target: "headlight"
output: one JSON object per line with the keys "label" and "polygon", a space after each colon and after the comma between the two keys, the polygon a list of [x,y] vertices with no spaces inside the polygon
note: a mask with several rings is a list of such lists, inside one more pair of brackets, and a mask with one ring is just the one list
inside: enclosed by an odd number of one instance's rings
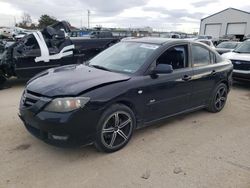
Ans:
{"label": "headlight", "polygon": [[65,98],[57,98],[53,100],[45,107],[45,111],[54,112],[68,112],[72,111],[76,109],[82,108],[86,105],[85,104],[91,99],[87,97],[69,97]]}

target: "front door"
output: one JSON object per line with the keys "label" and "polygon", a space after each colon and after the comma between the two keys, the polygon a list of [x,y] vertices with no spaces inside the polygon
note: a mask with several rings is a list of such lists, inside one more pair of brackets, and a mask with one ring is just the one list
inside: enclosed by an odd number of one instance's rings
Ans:
{"label": "front door", "polygon": [[156,61],[156,65],[159,64],[169,64],[173,66],[174,72],[167,74],[159,74],[155,76],[149,75],[145,77],[145,87],[142,89],[144,94],[145,106],[145,110],[144,117],[147,122],[158,119],[178,113],[187,110],[190,106],[189,100],[191,96],[192,90],[192,84],[190,81],[193,75],[193,71],[189,64],[188,51],[188,45],[187,44],[183,45],[179,45],[171,47],[164,52]]}

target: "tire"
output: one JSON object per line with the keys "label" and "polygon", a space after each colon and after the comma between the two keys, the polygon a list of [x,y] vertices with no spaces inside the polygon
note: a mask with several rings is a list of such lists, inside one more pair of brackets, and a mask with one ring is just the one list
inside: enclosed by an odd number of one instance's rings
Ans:
{"label": "tire", "polygon": [[132,110],[128,107],[124,105],[120,104],[116,104],[114,105],[113,105],[105,111],[99,121],[97,128],[97,132],[95,144],[96,148],[100,151],[109,153],[114,152],[121,149],[122,148],[128,143],[132,136],[134,129],[136,126],[136,121],[135,116]]}
{"label": "tire", "polygon": [[227,84],[221,83],[214,89],[214,90],[209,101],[209,103],[207,109],[210,112],[217,113],[215,112],[220,112],[224,107],[226,103],[228,93],[228,89],[226,85]]}

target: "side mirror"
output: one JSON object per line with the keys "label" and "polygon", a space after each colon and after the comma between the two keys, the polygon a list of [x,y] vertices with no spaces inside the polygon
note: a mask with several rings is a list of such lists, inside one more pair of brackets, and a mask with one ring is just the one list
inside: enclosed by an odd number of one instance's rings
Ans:
{"label": "side mirror", "polygon": [[154,68],[156,69],[152,70],[151,74],[168,74],[173,72],[173,68],[172,65],[164,64],[159,64]]}

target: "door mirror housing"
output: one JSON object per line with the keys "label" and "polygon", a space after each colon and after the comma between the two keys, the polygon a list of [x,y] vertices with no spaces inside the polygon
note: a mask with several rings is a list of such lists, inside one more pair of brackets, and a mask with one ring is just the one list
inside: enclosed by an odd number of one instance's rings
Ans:
{"label": "door mirror housing", "polygon": [[156,68],[152,70],[151,73],[152,74],[168,74],[173,72],[173,68],[172,65],[166,64],[159,64],[155,67]]}

